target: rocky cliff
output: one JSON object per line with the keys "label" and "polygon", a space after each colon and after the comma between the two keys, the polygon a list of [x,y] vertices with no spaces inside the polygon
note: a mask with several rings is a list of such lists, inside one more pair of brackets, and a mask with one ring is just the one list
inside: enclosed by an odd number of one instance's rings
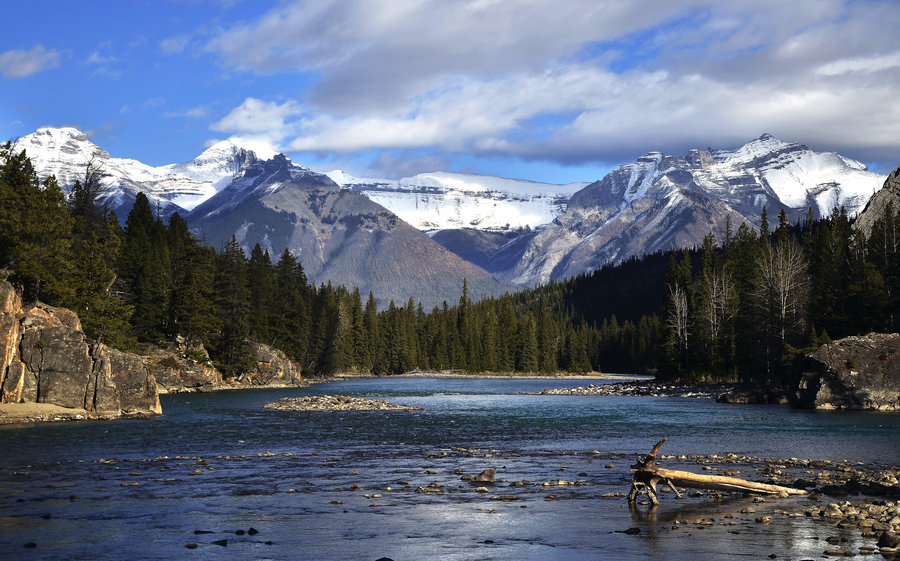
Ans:
{"label": "rocky cliff", "polygon": [[893,205],[893,212],[897,212],[900,207],[900,167],[891,173],[886,180],[882,188],[873,195],[863,210],[857,217],[853,224],[854,228],[863,232],[867,237],[871,235],[874,224],[877,220],[883,218],[885,210],[889,204]]}
{"label": "rocky cliff", "polygon": [[847,337],[822,346],[805,359],[796,393],[796,404],[802,407],[821,409],[858,409],[892,411],[900,411],[900,334],[878,334],[872,333],[864,336]]}
{"label": "rocky cliff", "polygon": [[112,418],[127,416],[146,416],[162,414],[156,381],[139,356],[118,351],[101,344],[90,344],[82,333],[79,318],[71,311],[42,304],[23,305],[20,296],[8,282],[0,280],[0,403],[42,403],[83,410],[91,417]]}

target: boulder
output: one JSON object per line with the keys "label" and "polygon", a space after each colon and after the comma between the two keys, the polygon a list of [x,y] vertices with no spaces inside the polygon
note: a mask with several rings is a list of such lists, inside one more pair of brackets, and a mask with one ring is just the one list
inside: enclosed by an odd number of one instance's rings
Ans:
{"label": "boulder", "polygon": [[72,408],[85,406],[86,390],[91,379],[93,364],[89,346],[85,337],[81,331],[65,326],[25,329],[19,347],[19,358],[37,383],[37,396],[28,395],[29,400],[41,403],[49,403]]}
{"label": "boulder", "polygon": [[141,416],[162,413],[155,377],[149,372],[140,356],[119,351],[101,344],[94,349],[95,359],[93,369],[96,391],[92,402],[86,399],[86,405],[92,405],[95,410],[117,410],[124,416]]}
{"label": "boulder", "polygon": [[20,297],[8,282],[0,280],[0,390],[0,403],[33,402],[51,404],[74,409],[83,409],[97,417],[111,418],[125,416],[161,414],[155,379],[137,355],[121,352],[101,344],[91,344],[82,332],[79,318],[72,311],[39,303],[23,307]]}
{"label": "boulder", "polygon": [[801,365],[801,371],[794,396],[794,404],[801,407],[820,409],[857,409],[891,411],[900,411],[900,334],[883,334],[871,333],[867,335],[849,337],[824,345],[805,358]]}

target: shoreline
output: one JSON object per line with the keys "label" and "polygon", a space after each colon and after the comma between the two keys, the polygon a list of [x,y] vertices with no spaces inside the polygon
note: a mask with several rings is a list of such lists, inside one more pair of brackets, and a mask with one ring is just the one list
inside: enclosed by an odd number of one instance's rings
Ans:
{"label": "shoreline", "polygon": [[608,374],[596,372],[581,374],[555,373],[520,373],[516,372],[506,373],[464,373],[456,371],[411,371],[402,374],[382,375],[384,376],[362,373],[340,373],[323,378],[322,381],[317,381],[312,378],[303,378],[311,383],[320,383],[336,381],[344,379],[389,378],[419,378],[462,379],[474,378],[491,379],[525,379],[532,380],[536,379],[569,380],[612,380],[620,382],[633,381],[631,382],[649,381],[654,380],[654,376],[646,375],[612,373]]}
{"label": "shoreline", "polygon": [[82,421],[89,420],[102,420],[111,418],[92,413],[82,408],[70,408],[54,404],[27,402],[25,403],[0,403],[0,426],[7,425],[25,425],[37,423],[48,422]]}

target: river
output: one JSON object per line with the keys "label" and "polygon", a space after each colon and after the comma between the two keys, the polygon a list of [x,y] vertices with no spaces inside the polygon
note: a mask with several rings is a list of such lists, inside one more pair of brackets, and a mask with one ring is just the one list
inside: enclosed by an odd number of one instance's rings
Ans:
{"label": "river", "polygon": [[[660,508],[630,507],[619,494],[629,491],[630,464],[663,436],[669,437],[660,454],[736,455],[900,464],[900,414],[796,411],[782,406],[735,406],[702,399],[530,394],[543,389],[585,385],[584,379],[449,379],[401,377],[348,380],[304,388],[255,390],[161,396],[164,415],[151,419],[0,428],[0,548],[5,558],[26,560],[183,559],[471,559],[759,559],[775,553],[781,559],[822,558],[825,534],[820,520],[787,517],[773,524],[756,524],[747,512],[810,500],[804,497],[759,504],[751,498],[676,497],[663,493]],[[422,411],[294,412],[263,409],[264,404],[282,397],[344,393],[421,407]],[[497,467],[495,485],[474,484],[460,478]],[[663,466],[697,471],[701,467],[687,459],[667,458]],[[746,465],[741,477],[760,479]],[[852,545],[859,535],[841,534]]]}

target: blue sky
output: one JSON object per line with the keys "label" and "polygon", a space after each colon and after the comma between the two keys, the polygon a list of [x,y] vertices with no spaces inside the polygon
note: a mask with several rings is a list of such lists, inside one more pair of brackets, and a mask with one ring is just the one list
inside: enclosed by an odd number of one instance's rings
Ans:
{"label": "blue sky", "polygon": [[600,179],[610,168],[654,149],[679,155],[694,147],[734,148],[764,132],[820,150],[835,150],[885,174],[900,164],[900,5],[894,0],[766,0],[734,2],[691,0],[569,0],[562,2],[517,0],[267,1],[252,0],[32,1],[6,5],[0,43],[0,138],[13,139],[45,126],[76,126],[116,157],[130,157],[155,165],[191,160],[214,141],[235,137],[245,145],[282,151],[297,162],[319,170],[344,169],[357,175],[395,178],[425,171],[465,171],[559,183]]}

